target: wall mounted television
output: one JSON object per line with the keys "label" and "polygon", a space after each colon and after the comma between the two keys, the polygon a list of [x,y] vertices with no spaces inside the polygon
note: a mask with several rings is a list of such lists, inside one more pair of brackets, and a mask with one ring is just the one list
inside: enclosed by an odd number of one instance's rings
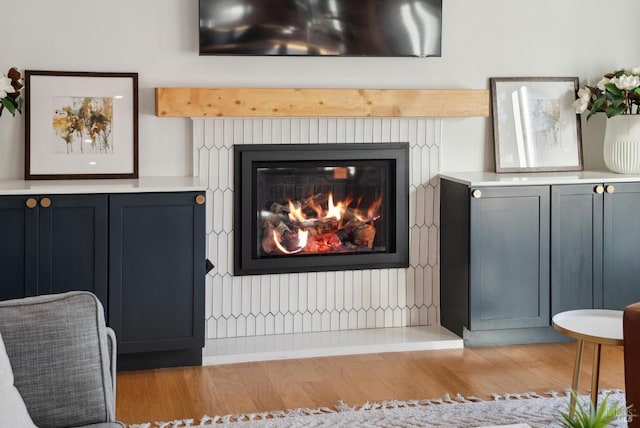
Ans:
{"label": "wall mounted television", "polygon": [[442,0],[199,0],[199,55],[317,56],[434,57],[441,56],[442,20]]}

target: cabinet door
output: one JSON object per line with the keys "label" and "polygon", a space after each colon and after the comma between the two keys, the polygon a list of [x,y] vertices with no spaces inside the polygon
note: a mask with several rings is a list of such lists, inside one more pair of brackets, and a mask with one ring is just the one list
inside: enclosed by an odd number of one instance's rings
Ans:
{"label": "cabinet door", "polygon": [[205,205],[198,205],[195,201],[197,193],[181,193],[110,195],[110,298],[110,324],[117,333],[119,353],[144,352],[200,348],[204,345]]}
{"label": "cabinet door", "polygon": [[481,188],[481,197],[471,197],[470,214],[470,326],[472,330],[514,328],[548,326],[550,322],[549,283],[549,213],[550,190],[548,186]]}
{"label": "cabinet door", "polygon": [[606,190],[604,198],[604,308],[620,310],[632,303],[640,301],[640,183],[618,183],[611,185],[605,185]]}
{"label": "cabinet door", "polygon": [[[2,196],[0,200],[0,236],[2,240],[0,247],[0,300],[14,299],[37,294],[37,243],[38,239],[36,199],[25,196]],[[31,199],[34,205],[32,209],[26,205],[27,199]]]}
{"label": "cabinet door", "polygon": [[603,196],[595,192],[597,185],[585,184],[587,185],[552,185],[551,225],[551,316],[561,311],[589,308],[603,308],[602,279],[602,240]]}
{"label": "cabinet door", "polygon": [[39,265],[38,294],[59,293],[74,290],[89,291],[95,293],[107,312],[108,308],[107,253],[108,246],[107,195],[53,195],[39,197],[38,220],[40,237],[39,242]]}

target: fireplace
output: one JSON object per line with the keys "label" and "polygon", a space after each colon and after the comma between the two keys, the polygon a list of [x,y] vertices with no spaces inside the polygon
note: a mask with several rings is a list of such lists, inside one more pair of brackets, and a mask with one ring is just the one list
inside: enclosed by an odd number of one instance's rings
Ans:
{"label": "fireplace", "polygon": [[234,275],[275,273],[349,270],[400,267],[408,267],[408,194],[409,148],[408,143],[304,144],[234,145]]}

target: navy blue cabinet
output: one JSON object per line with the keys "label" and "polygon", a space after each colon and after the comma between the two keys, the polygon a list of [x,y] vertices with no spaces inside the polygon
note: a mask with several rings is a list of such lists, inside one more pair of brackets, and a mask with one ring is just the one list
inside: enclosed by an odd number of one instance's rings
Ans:
{"label": "navy blue cabinet", "polygon": [[115,330],[118,342],[118,369],[138,369],[201,364],[204,341],[204,288],[206,263],[205,252],[205,199],[202,191],[146,193],[0,196],[0,279],[0,300],[83,289],[95,293],[103,304],[108,325]]}
{"label": "navy blue cabinet", "polygon": [[640,232],[640,183],[604,183],[598,184],[552,185],[552,267],[551,271],[552,295],[552,314],[567,310],[583,308],[601,308],[621,310],[626,306],[640,300]]}
{"label": "navy blue cabinet", "polygon": [[0,277],[2,281],[0,285],[0,300],[14,299],[37,294],[37,271],[38,249],[37,209],[33,209],[37,206],[37,200],[33,198],[34,208],[26,208],[27,197],[19,196],[5,196],[0,198],[0,235],[2,239],[2,245],[0,245]]}
{"label": "navy blue cabinet", "polygon": [[608,183],[604,185],[603,244],[603,308],[608,309],[620,310],[632,303],[640,301],[640,183]]}
{"label": "navy blue cabinet", "polygon": [[550,328],[552,316],[563,311],[588,308],[620,309],[640,300],[640,184],[632,182],[527,186],[523,185],[475,188],[443,178],[441,182],[441,275],[440,296],[442,325],[462,337],[468,345],[519,343],[567,340]]}
{"label": "navy blue cabinet", "polygon": [[470,308],[470,330],[483,330],[547,326],[549,322],[549,233],[550,197],[548,187],[543,186],[514,187],[472,189],[470,208],[470,299],[473,304]]}
{"label": "navy blue cabinet", "polygon": [[204,196],[195,192],[174,193],[124,194],[110,195],[109,297],[109,322],[117,333],[119,356],[119,368],[131,369],[201,364],[204,339],[205,213]]}
{"label": "navy blue cabinet", "polygon": [[603,308],[603,198],[604,186],[596,184],[552,185],[551,238],[551,277],[552,291],[551,296],[552,316],[563,311],[588,308]]}
{"label": "navy blue cabinet", "polygon": [[2,280],[0,300],[74,290],[85,290],[95,293],[107,308],[107,195],[58,195],[30,196],[5,196],[0,198],[0,234],[3,238],[3,244],[0,248],[0,276]]}
{"label": "navy blue cabinet", "polygon": [[452,181],[441,180],[441,322],[443,326],[463,337],[466,345],[481,345],[538,341],[554,334],[549,326],[550,310],[549,254],[550,248],[550,190],[548,186],[521,186],[472,188]]}

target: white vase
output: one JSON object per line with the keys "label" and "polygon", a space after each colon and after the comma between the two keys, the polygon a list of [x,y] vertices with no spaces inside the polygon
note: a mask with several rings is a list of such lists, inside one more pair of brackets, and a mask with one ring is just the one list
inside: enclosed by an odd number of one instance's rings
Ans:
{"label": "white vase", "polygon": [[640,173],[640,115],[619,115],[607,119],[606,124],[604,142],[604,162],[609,169],[614,172],[624,174],[636,174]]}

